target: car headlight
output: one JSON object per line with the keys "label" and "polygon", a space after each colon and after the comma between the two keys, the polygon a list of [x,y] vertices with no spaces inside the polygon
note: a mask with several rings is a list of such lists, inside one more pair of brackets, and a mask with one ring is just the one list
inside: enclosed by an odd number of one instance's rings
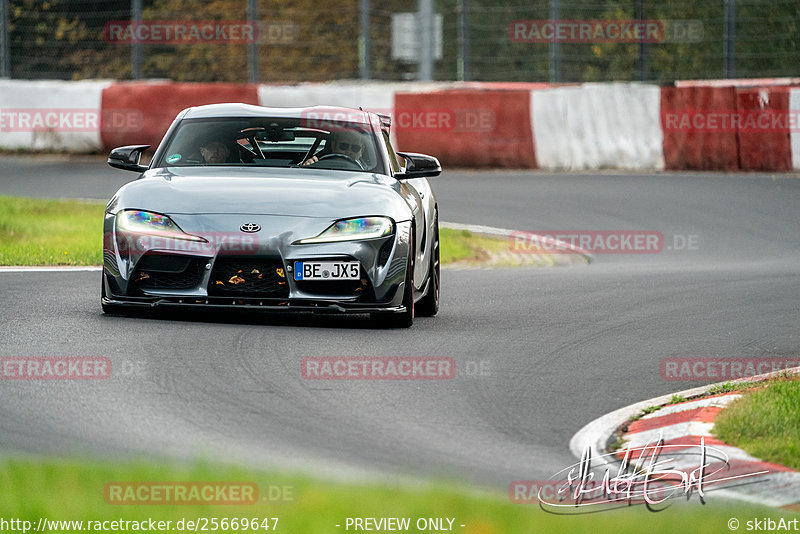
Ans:
{"label": "car headlight", "polygon": [[384,237],[390,235],[393,230],[393,221],[386,217],[373,216],[347,219],[337,221],[317,236],[300,240],[294,244],[301,244],[324,243],[368,239]]}
{"label": "car headlight", "polygon": [[146,211],[136,210],[125,210],[118,213],[116,219],[117,228],[122,231],[143,234],[193,241],[206,242],[204,238],[185,233],[179,226],[166,215]]}

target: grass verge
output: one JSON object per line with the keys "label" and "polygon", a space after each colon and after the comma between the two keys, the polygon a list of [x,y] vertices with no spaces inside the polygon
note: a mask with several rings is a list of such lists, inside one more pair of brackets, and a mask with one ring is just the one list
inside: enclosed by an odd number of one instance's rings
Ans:
{"label": "grass verge", "polygon": [[481,263],[489,260],[493,253],[499,253],[508,251],[508,239],[503,237],[491,237],[476,235],[466,230],[457,230],[446,228],[440,228],[440,248],[441,260],[443,264],[458,263]]}
{"label": "grass verge", "polygon": [[[674,505],[659,513],[648,512],[642,507],[625,507],[607,512],[565,516],[546,513],[535,504],[514,504],[501,491],[494,495],[479,494],[451,484],[434,484],[414,489],[386,486],[328,482],[306,477],[294,477],[205,464],[184,467],[147,462],[122,464],[91,461],[28,458],[0,460],[0,517],[30,520],[35,526],[40,518],[63,521],[145,520],[149,518],[176,523],[179,519],[218,518],[279,518],[276,532],[310,534],[355,531],[344,527],[348,517],[409,517],[413,523],[419,518],[453,518],[453,531],[469,534],[497,534],[530,532],[567,533],[596,532],[639,533],[646,529],[649,534],[683,532],[728,532],[728,519],[733,516],[743,522],[750,518],[792,518],[791,514],[759,506],[733,504],[711,498],[705,507],[696,499],[675,499]],[[254,483],[259,487],[259,501],[252,505],[172,504],[108,504],[104,493],[107,483],[134,482],[216,481]],[[405,532],[421,532],[414,527]]]}
{"label": "grass verge", "polygon": [[47,200],[18,197],[0,196],[0,265],[100,265],[102,260],[102,231],[104,204],[64,200]]}
{"label": "grass verge", "polygon": [[715,419],[713,431],[715,436],[727,443],[739,447],[754,456],[765,461],[778,463],[800,471],[800,379],[795,377],[774,379],[767,382],[766,387],[747,393],[730,404]]}

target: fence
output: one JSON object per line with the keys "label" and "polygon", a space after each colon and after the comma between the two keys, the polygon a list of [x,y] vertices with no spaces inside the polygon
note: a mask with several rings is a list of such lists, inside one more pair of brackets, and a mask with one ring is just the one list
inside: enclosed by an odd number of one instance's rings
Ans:
{"label": "fence", "polygon": [[[178,81],[213,81],[277,83],[346,79],[409,80],[428,75],[414,59],[420,43],[427,43],[433,62],[430,77],[435,80],[460,80],[536,82],[645,81],[668,83],[678,79],[796,76],[800,55],[795,28],[800,24],[800,10],[796,0],[558,0],[534,3],[527,0],[385,0],[341,0],[337,2],[256,0],[49,0],[0,0],[0,76],[16,79],[170,79]],[[427,24],[408,17],[429,4],[437,16],[426,18]]]}

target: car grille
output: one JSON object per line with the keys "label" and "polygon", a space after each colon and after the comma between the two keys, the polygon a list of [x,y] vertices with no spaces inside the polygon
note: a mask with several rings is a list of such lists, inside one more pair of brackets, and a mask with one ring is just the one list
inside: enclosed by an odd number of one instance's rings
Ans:
{"label": "car grille", "polygon": [[173,255],[146,255],[141,259],[131,280],[136,288],[143,290],[172,289],[185,289],[198,286],[201,282],[204,270],[205,259],[192,257]]}
{"label": "car grille", "polygon": [[262,258],[253,258],[243,259],[239,257],[221,257],[216,260],[210,279],[208,290],[209,296],[241,296],[288,297],[289,291],[282,262],[278,259]]}

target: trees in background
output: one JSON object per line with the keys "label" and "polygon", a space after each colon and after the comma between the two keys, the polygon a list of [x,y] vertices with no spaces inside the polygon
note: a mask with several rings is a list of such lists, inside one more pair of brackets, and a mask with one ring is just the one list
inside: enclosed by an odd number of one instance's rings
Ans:
{"label": "trees in background", "polygon": [[[103,30],[107,23],[131,19],[131,0],[10,0],[9,22],[12,78],[73,79],[99,78],[131,79],[131,45],[109,42]],[[699,40],[645,44],[644,48],[635,43],[564,43],[559,46],[558,80],[570,82],[624,80],[644,79],[663,83],[678,79],[723,78],[724,0],[675,0],[660,2],[642,0],[645,19],[701,22],[703,34]],[[342,0],[331,3],[312,0],[259,0],[259,81],[269,83],[334,80],[359,78],[359,0]],[[550,1],[508,0],[438,0],[435,10],[443,16],[443,58],[436,63],[435,79],[457,80],[462,4],[468,5],[469,67],[473,80],[494,81],[550,81],[552,57],[550,43],[516,43],[509,37],[509,24],[517,20],[550,19]],[[800,62],[800,3],[795,0],[736,0],[735,77],[795,76]],[[142,77],[190,81],[248,81],[247,46],[238,41],[204,44],[142,44]],[[416,66],[391,58],[391,14],[416,10],[416,0],[372,0],[370,22],[372,78],[390,80],[414,79]],[[246,21],[248,0],[143,0],[142,20],[203,21]],[[561,20],[636,19],[636,0],[559,0]]]}

